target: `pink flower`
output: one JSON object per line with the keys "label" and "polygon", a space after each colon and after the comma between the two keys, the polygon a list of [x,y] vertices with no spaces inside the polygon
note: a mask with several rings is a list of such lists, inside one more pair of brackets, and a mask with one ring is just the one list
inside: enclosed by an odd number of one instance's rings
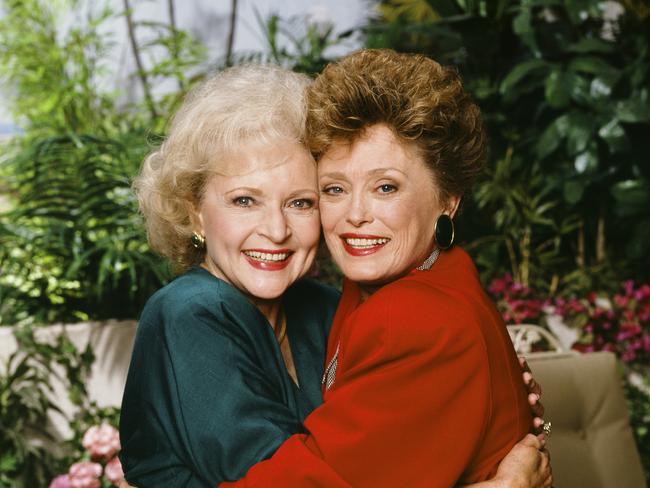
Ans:
{"label": "pink flower", "polygon": [[124,475],[121,463],[117,456],[110,461],[106,464],[105,468],[104,473],[106,477],[114,486],[118,486],[123,479],[124,479]]}
{"label": "pink flower", "polygon": [[59,475],[53,479],[49,486],[49,488],[69,488],[71,487],[70,483],[70,479],[68,474],[61,474],[63,475]]}
{"label": "pink flower", "polygon": [[611,343],[607,343],[602,346],[601,350],[605,351],[614,352],[616,351],[616,347]]}
{"label": "pink flower", "polygon": [[642,339],[642,344],[643,348],[646,352],[650,354],[650,335],[644,335]]}
{"label": "pink flower", "polygon": [[101,488],[101,483],[99,479],[102,473],[102,467],[99,463],[88,462],[82,462],[74,463],[70,468],[68,473],[70,482],[70,488]]}
{"label": "pink flower", "polygon": [[120,449],[119,433],[115,428],[108,424],[101,424],[103,425],[90,427],[83,437],[82,444],[90,454],[93,459],[111,459]]}
{"label": "pink flower", "polygon": [[623,361],[627,363],[632,362],[635,358],[636,360],[636,355],[634,351],[633,351],[627,350],[629,351],[624,351],[621,357],[622,361]]}
{"label": "pink flower", "polygon": [[511,282],[511,277],[509,274],[505,274],[502,278],[495,278],[491,283],[489,287],[489,291],[496,297],[497,297],[503,293]]}

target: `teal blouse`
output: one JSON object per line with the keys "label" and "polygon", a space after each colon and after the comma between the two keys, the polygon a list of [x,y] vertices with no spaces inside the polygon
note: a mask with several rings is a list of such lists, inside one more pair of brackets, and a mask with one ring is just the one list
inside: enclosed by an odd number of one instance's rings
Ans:
{"label": "teal blouse", "polygon": [[320,388],[328,334],[339,297],[334,289],[310,280],[301,280],[288,289],[283,298],[287,330],[300,387],[295,385],[288,373],[272,328],[260,311],[240,291],[197,266],[180,276],[153,295],[147,303],[140,318],[122,404],[120,428],[121,445],[120,459],[128,482],[141,488],[166,486],[183,487],[217,486],[221,481],[240,479],[252,465],[271,456],[287,437],[303,431],[302,420],[323,401]]}

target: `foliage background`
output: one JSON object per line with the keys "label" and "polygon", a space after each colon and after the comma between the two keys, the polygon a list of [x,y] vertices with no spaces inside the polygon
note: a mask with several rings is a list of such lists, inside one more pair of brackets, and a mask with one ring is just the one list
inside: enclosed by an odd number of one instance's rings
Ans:
{"label": "foliage background", "polygon": [[[14,419],[3,425],[0,466],[0,485],[20,480],[32,487],[35,475],[47,480],[57,463],[44,450],[29,454],[21,412],[30,412],[26,418],[36,426],[51,406],[43,395],[51,362],[78,366],[69,379],[81,405],[84,401],[82,365],[92,360],[89,351],[76,351],[66,342],[50,350],[29,339],[30,326],[62,321],[135,317],[150,294],[172,277],[169,267],[148,248],[130,185],[146,152],[162,138],[167,120],[186,92],[210,70],[245,61],[269,61],[316,75],[330,59],[328,49],[353,33],[337,33],[335,25],[311,24],[274,15],[257,21],[269,47],[262,53],[230,53],[210,66],[203,46],[173,23],[134,22],[128,0],[119,13],[100,4],[82,24],[62,29],[61,17],[79,4],[76,0],[1,0],[5,16],[0,22],[0,75],[13,89],[12,110],[24,133],[4,144],[0,162],[1,191],[10,198],[10,209],[0,214],[0,325],[22,325],[25,354],[11,359],[3,374],[3,417]],[[357,30],[366,46],[425,53],[444,64],[455,64],[483,113],[490,137],[489,172],[466,201],[457,227],[460,240],[475,258],[485,284],[509,271],[514,281],[544,297],[583,297],[592,292],[612,296],[625,280],[650,283],[650,163],[650,7],[642,0],[390,0],[377,2],[379,12]],[[131,106],[117,103],[119,94],[102,91],[99,78],[114,68],[103,63],[114,40],[102,26],[118,17],[129,25],[136,58],[156,50],[155,62],[132,73],[142,83],[143,100]],[[631,384],[627,386],[637,438],[646,468],[650,471],[649,399]],[[314,274],[336,284],[339,276],[322,249]],[[16,392],[20,381],[30,385],[28,399]],[[159,96],[155,87],[167,83],[177,87]],[[89,404],[84,411],[100,416]]]}

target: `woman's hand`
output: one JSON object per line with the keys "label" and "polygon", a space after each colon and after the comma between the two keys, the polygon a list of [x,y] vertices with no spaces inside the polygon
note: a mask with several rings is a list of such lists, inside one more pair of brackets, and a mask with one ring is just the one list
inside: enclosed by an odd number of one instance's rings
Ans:
{"label": "woman's hand", "polygon": [[534,417],[533,422],[534,428],[539,432],[543,424],[544,407],[540,400],[542,391],[541,390],[541,386],[536,382],[528,365],[524,357],[519,357],[519,362],[523,371],[522,375],[524,383],[526,386],[528,394],[528,400]]}
{"label": "woman's hand", "polygon": [[495,478],[491,481],[496,482],[495,486],[502,488],[550,488],[552,484],[552,475],[549,452],[544,448],[545,440],[543,435],[536,436],[529,433],[525,438],[518,442],[508,454],[500,463]]}

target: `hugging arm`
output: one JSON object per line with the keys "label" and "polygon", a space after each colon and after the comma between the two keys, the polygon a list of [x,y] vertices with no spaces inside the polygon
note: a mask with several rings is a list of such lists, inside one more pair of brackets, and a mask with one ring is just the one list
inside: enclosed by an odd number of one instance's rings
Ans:
{"label": "hugging arm", "polygon": [[[120,455],[128,482],[141,488],[164,486],[215,486],[222,481],[240,478],[251,465],[270,456],[284,440],[294,433],[302,431],[302,426],[279,397],[278,388],[256,358],[254,347],[240,325],[203,307],[194,307],[165,318],[164,326],[145,313],[140,322],[123,403],[121,426],[122,451]],[[278,365],[267,364],[268,369]]]}
{"label": "hugging arm", "polygon": [[[484,353],[477,338],[460,327],[454,330],[441,323],[431,326],[431,317],[400,316],[399,324],[391,323],[391,312],[383,307],[375,307],[352,327],[349,337],[342,337],[336,380],[323,405],[315,410],[304,422],[309,433],[291,436],[269,460],[256,464],[239,483],[227,483],[223,486],[410,486],[451,487],[461,479],[481,439],[486,419],[488,392]],[[421,302],[403,307],[414,311],[422,310]],[[405,300],[413,299],[413,294],[405,294]],[[336,481],[324,482],[326,476]],[[422,296],[425,304],[429,296]]]}
{"label": "hugging arm", "polygon": [[549,453],[543,448],[544,444],[543,437],[528,434],[525,438],[518,442],[501,462],[494,478],[487,481],[465,486],[465,488],[471,486],[475,488],[550,488],[552,484],[552,477]]}

